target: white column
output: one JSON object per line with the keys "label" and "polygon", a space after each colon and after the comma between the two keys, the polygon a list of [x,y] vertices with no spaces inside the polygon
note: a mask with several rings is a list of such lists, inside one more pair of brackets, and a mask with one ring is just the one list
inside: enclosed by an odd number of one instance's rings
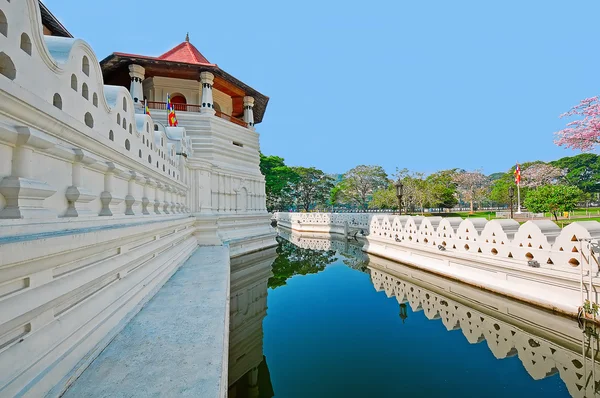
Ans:
{"label": "white column", "polygon": [[209,72],[201,72],[200,76],[201,80],[202,93],[201,104],[201,113],[206,113],[215,114],[213,103],[212,89],[214,81],[214,75]]}
{"label": "white column", "polygon": [[249,128],[254,129],[254,119],[253,110],[254,102],[254,98],[250,96],[246,96],[243,98],[244,114],[244,121],[247,125]]}
{"label": "white column", "polygon": [[129,67],[129,73],[131,80],[130,89],[130,93],[133,99],[136,104],[144,100],[142,83],[145,76],[145,71],[144,67],[132,63]]}

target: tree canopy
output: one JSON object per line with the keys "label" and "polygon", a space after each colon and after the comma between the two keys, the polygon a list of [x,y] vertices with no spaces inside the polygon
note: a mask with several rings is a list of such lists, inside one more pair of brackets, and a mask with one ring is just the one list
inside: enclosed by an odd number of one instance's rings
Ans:
{"label": "tree canopy", "polygon": [[545,185],[530,191],[524,203],[528,210],[535,212],[549,212],[553,214],[556,221],[560,213],[575,210],[580,199],[582,193],[576,186],[554,185]]}
{"label": "tree canopy", "polygon": [[297,204],[308,212],[312,205],[325,204],[329,199],[331,190],[334,186],[332,178],[328,176],[322,171],[313,167],[308,168],[304,167],[293,167],[292,170],[299,177],[292,181],[290,187],[295,197]]}
{"label": "tree canopy", "polygon": [[376,190],[387,187],[388,183],[387,174],[381,166],[377,166],[359,165],[344,174],[340,187],[342,194],[345,199],[354,203],[359,207],[365,209],[367,208],[370,197]]}

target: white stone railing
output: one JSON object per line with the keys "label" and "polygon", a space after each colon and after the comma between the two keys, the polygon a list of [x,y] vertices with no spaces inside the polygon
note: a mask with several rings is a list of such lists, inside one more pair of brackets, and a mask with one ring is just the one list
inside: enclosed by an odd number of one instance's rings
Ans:
{"label": "white stone railing", "polygon": [[186,159],[176,153],[192,154],[191,144],[183,128],[168,128],[156,132],[152,118],[135,110],[137,105],[125,87],[104,86],[100,64],[90,46],[82,40],[43,35],[38,0],[5,2],[0,8],[7,21],[7,35],[0,35],[0,136],[0,194],[0,219],[54,219],[61,217],[164,214],[183,213],[189,209],[188,188],[190,170],[185,167]]}
{"label": "white stone railing", "polygon": [[438,246],[443,246],[445,254],[460,253],[476,259],[488,258],[493,259],[502,259],[509,263],[525,265],[529,260],[537,261],[541,268],[561,270],[580,273],[580,264],[586,269],[591,268],[595,275],[598,271],[598,241],[600,237],[600,223],[595,221],[575,222],[562,229],[550,220],[531,220],[522,225],[513,220],[487,220],[483,218],[454,218],[348,213],[276,213],[274,217],[279,225],[303,232],[321,232],[344,233],[344,222],[351,227],[363,229],[368,235],[367,239],[393,245],[423,249],[438,250]]}
{"label": "white stone railing", "polygon": [[600,223],[593,221],[575,222],[562,229],[550,220],[531,220],[521,225],[513,220],[487,220],[483,218],[470,218],[466,219],[434,217],[377,215],[371,218],[369,228],[369,240],[377,241],[417,248],[427,248],[436,249],[440,246],[444,247],[448,253],[452,252],[470,255],[475,259],[488,258],[505,260],[510,263],[526,264],[530,260],[536,260],[541,268],[554,269],[580,273],[579,268],[582,264],[586,270],[591,267],[595,275],[598,271],[597,247],[600,236]]}

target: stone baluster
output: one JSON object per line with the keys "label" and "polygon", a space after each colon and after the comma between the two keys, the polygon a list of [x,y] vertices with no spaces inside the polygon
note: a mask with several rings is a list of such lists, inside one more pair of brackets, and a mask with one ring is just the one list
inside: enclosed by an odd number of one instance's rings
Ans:
{"label": "stone baluster", "polygon": [[123,198],[116,196],[113,190],[113,180],[116,174],[118,174],[122,171],[112,162],[106,162],[106,165],[104,179],[104,191],[100,194],[100,199],[102,206],[102,208],[99,214],[101,216],[112,216],[118,207],[121,202],[123,202]]}
{"label": "stone baluster", "polygon": [[166,214],[170,214],[169,209],[170,204],[167,199],[168,199],[168,194],[171,188],[167,185],[166,184],[164,185],[163,200],[162,204],[163,208],[163,213]]}
{"label": "stone baluster", "polygon": [[34,155],[34,149],[49,149],[55,145],[54,139],[44,133],[29,127],[18,127],[15,132],[0,128],[0,134],[7,136],[15,143],[12,153],[12,162],[11,175],[3,178],[0,182],[0,192],[6,200],[6,206],[0,212],[0,219],[13,219],[48,218],[57,216],[51,210],[44,207],[44,200],[56,193],[55,189],[45,182],[34,178]]}
{"label": "stone baluster", "polygon": [[154,192],[154,213],[157,214],[161,214],[160,209],[161,202],[160,201],[160,191],[164,186],[160,181],[156,181],[154,187],[155,187]]}
{"label": "stone baluster", "polygon": [[148,205],[150,204],[149,193],[150,189],[155,186],[155,182],[149,177],[148,176],[144,176],[143,194],[142,201],[142,214],[145,215],[151,214],[150,213],[148,209]]}
{"label": "stone baluster", "polygon": [[177,189],[176,196],[176,211],[179,213],[183,213],[182,199],[181,198],[182,191],[181,189]]}
{"label": "stone baluster", "polygon": [[250,129],[254,130],[254,119],[253,110],[254,102],[254,98],[250,96],[246,96],[243,98],[244,116],[244,121]]}
{"label": "stone baluster", "polygon": [[135,171],[129,171],[128,188],[128,193],[125,199],[126,208],[125,213],[127,215],[135,215],[133,207],[141,202],[136,198],[135,191],[135,184],[139,177]]}
{"label": "stone baluster", "polygon": [[169,202],[171,213],[175,214],[176,212],[177,214],[176,207],[175,199],[176,193],[176,188],[172,187],[171,186],[169,197]]}
{"label": "stone baluster", "polygon": [[215,114],[213,102],[213,95],[212,91],[214,80],[214,74],[205,71],[200,73],[202,93],[201,106],[201,113]]}
{"label": "stone baluster", "polygon": [[72,185],[67,188],[65,195],[68,202],[68,207],[65,213],[64,217],[76,217],[93,216],[96,214],[87,207],[89,203],[97,197],[89,191],[82,187],[82,179],[81,174],[83,170],[83,165],[90,165],[96,163],[96,159],[92,158],[89,152],[79,149],[74,149],[75,156],[72,167]]}

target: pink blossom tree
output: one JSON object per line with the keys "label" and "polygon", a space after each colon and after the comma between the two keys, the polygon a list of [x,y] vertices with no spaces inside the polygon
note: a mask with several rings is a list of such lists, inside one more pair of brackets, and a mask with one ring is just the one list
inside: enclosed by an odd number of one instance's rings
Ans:
{"label": "pink blossom tree", "polygon": [[579,104],[573,107],[567,112],[559,116],[562,118],[574,116],[582,116],[582,118],[569,122],[565,128],[555,133],[556,138],[555,143],[560,146],[564,146],[573,149],[578,149],[584,151],[592,151],[600,142],[600,102],[598,96],[581,100]]}
{"label": "pink blossom tree", "polygon": [[469,172],[464,171],[456,174],[454,180],[457,186],[459,192],[466,200],[470,202],[470,213],[474,213],[474,202],[485,196],[489,187],[489,178],[484,175],[479,171]]}
{"label": "pink blossom tree", "polygon": [[535,163],[522,170],[522,185],[531,188],[536,188],[545,185],[553,185],[558,183],[563,179],[566,174],[566,171],[546,163]]}

